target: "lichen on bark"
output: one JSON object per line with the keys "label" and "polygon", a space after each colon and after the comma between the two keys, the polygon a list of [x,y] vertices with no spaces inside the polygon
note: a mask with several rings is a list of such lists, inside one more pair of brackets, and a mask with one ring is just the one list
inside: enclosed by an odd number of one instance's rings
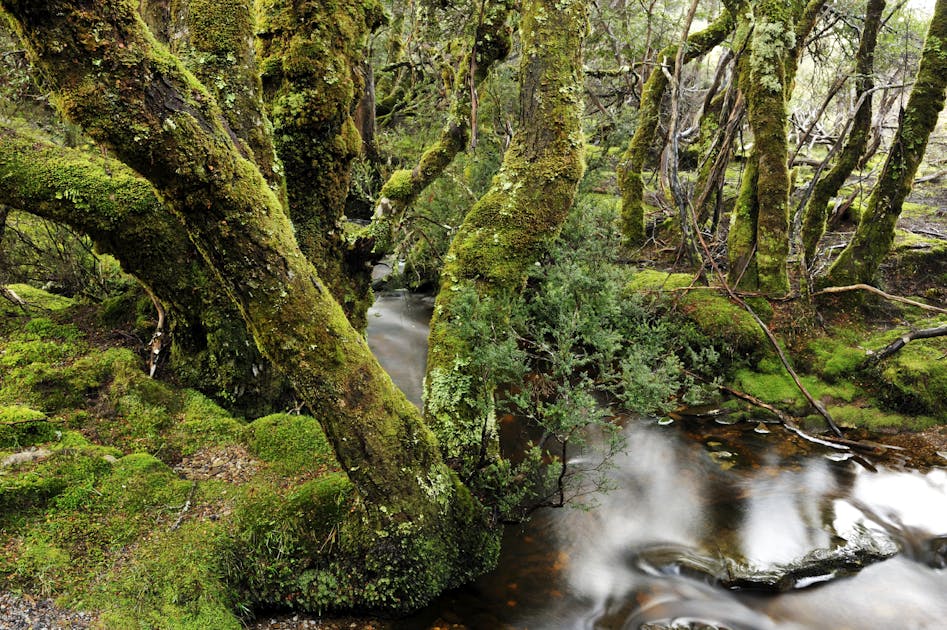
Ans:
{"label": "lichen on bark", "polygon": [[343,217],[350,179],[351,162],[361,152],[362,140],[352,116],[365,88],[364,78],[358,69],[368,34],[384,20],[381,4],[374,0],[348,0],[332,3],[284,0],[256,0],[257,44],[265,102],[273,125],[276,151],[282,162],[286,178],[290,213],[300,246],[356,328],[364,328],[366,311],[371,302],[370,273],[364,252],[351,248],[344,232]]}

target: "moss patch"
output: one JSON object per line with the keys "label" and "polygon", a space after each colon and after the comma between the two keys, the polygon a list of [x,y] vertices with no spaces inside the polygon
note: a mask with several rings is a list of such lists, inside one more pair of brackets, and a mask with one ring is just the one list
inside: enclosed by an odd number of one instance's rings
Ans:
{"label": "moss patch", "polygon": [[[760,327],[746,311],[718,292],[696,285],[695,289],[686,292],[678,290],[693,286],[693,276],[686,274],[672,274],[650,270],[643,270],[636,273],[627,286],[628,293],[655,293],[661,295],[661,301],[670,306],[676,305],[676,309],[710,339],[713,345],[735,358],[756,361],[767,352],[767,341]],[[771,316],[772,311],[764,300],[753,308],[765,318]]]}

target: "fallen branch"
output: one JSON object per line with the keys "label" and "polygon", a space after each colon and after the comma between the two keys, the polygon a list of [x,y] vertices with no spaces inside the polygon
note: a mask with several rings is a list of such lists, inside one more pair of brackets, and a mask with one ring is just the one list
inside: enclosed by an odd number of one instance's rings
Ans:
{"label": "fallen branch", "polygon": [[947,169],[945,169],[922,177],[916,178],[913,183],[916,184],[932,181],[939,179],[945,175],[947,175]]}
{"label": "fallen branch", "polygon": [[[797,426],[794,418],[784,411],[760,399],[745,392],[718,383],[713,385],[724,392],[774,414],[785,428],[805,440],[837,450],[850,451],[852,447],[859,443],[837,438],[832,439],[815,437],[805,432]],[[684,371],[689,375],[709,384],[711,383],[699,375],[688,371]]]}
{"label": "fallen branch", "polygon": [[869,291],[889,300],[903,303],[918,307],[922,309],[940,313],[947,314],[947,309],[933,306],[899,296],[892,295],[870,285],[864,284],[857,284],[839,287],[828,287],[811,294],[813,296],[859,290]]}
{"label": "fallen branch", "polygon": [[149,287],[142,285],[145,291],[151,300],[157,312],[158,320],[156,325],[156,329],[148,345],[149,353],[148,361],[149,377],[154,378],[157,368],[157,366],[163,346],[165,321],[165,310],[156,296]]}
{"label": "fallen branch", "polygon": [[876,352],[868,351],[871,362],[879,362],[893,355],[911,341],[918,339],[924,339],[937,337],[947,335],[947,325],[937,327],[912,331],[904,334],[882,349]]}

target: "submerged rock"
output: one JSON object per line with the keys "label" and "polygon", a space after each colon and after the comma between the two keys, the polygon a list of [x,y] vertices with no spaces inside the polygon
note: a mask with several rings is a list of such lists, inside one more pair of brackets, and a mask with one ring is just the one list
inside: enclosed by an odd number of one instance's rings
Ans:
{"label": "submerged rock", "polygon": [[901,550],[891,539],[864,536],[838,547],[827,549],[817,549],[791,562],[766,565],[760,565],[732,558],[707,555],[691,548],[677,545],[654,545],[635,551],[632,562],[641,570],[652,575],[680,575],[708,581],[726,588],[779,592],[794,590],[828,582],[838,578],[856,574],[865,567],[892,557]]}

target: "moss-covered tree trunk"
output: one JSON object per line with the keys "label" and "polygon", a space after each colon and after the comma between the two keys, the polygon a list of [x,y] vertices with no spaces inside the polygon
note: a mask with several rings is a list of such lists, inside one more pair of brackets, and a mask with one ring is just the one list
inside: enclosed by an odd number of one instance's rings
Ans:
{"label": "moss-covered tree trunk", "polygon": [[272,128],[265,114],[254,41],[255,19],[252,0],[142,0],[141,12],[152,31],[197,77],[216,99],[243,155],[255,162],[266,180],[285,205],[286,195],[283,171],[274,151]]}
{"label": "moss-covered tree trunk", "polygon": [[[392,560],[407,578],[391,596],[392,605],[414,604],[494,564],[498,539],[488,529],[483,512],[442,459],[434,436],[380,366],[295,241],[292,226],[281,205],[253,163],[242,157],[213,98],[167,49],[157,43],[126,0],[37,2],[22,0],[3,0],[2,7],[13,19],[26,47],[49,81],[65,114],[147,179],[184,223],[191,239],[239,309],[261,350],[289,379],[320,422],[340,462],[362,498],[369,531],[383,532],[364,552]],[[410,592],[423,583],[424,593]]]}
{"label": "moss-covered tree trunk", "polygon": [[165,307],[169,324],[171,368],[181,381],[212,396],[234,410],[252,417],[272,413],[289,401],[292,393],[284,379],[278,377],[256,348],[237,309],[187,237],[179,220],[170,215],[147,182],[119,161],[58,146],[28,130],[10,125],[0,125],[0,203],[67,225],[90,237],[100,251],[117,257],[125,271],[134,276],[155,294]]}
{"label": "moss-covered tree trunk", "polygon": [[824,233],[829,202],[838,192],[860,161],[866,149],[871,129],[874,57],[875,46],[886,0],[868,0],[865,19],[855,63],[855,98],[858,105],[854,115],[848,137],[835,165],[815,184],[803,216],[802,239],[806,266],[811,266],[819,241]]}
{"label": "moss-covered tree trunk", "polygon": [[330,3],[313,0],[256,0],[257,40],[264,97],[274,129],[275,146],[285,172],[291,217],[300,247],[313,264],[356,328],[364,329],[366,312],[371,303],[370,268],[366,266],[367,252],[351,249],[345,233],[344,214],[352,160],[361,153],[362,139],[352,117],[365,89],[363,76],[358,67],[363,57],[366,36],[383,20],[382,7],[374,0],[346,0]]}
{"label": "moss-covered tree trunk", "polygon": [[502,320],[512,296],[522,289],[529,268],[539,261],[548,243],[557,236],[572,204],[584,167],[580,119],[583,98],[582,47],[586,24],[587,3],[583,0],[528,0],[523,6],[521,20],[522,52],[518,127],[489,191],[471,208],[450,246],[441,275],[442,281],[431,326],[425,394],[427,417],[438,434],[444,454],[468,475],[481,463],[497,438],[491,410],[494,383],[484,382],[471,365],[472,346],[456,332],[464,315],[463,302],[472,293],[496,310]]}
{"label": "moss-covered tree trunk", "polygon": [[947,87],[947,0],[937,0],[926,38],[916,79],[887,158],[851,241],[828,271],[827,284],[838,285],[875,282],[877,270],[893,244],[895,226],[905,199],[911,190],[917,169],[924,155],[929,137],[944,106]]}
{"label": "moss-covered tree trunk", "polygon": [[407,209],[424,189],[436,179],[461,151],[465,150],[469,141],[473,98],[495,64],[506,58],[511,46],[510,34],[506,23],[514,4],[511,0],[493,0],[484,3],[472,46],[455,73],[448,119],[437,140],[425,150],[414,168],[395,171],[381,189],[372,227],[369,232],[373,240],[373,251],[376,257],[393,251],[393,230]]}
{"label": "moss-covered tree trunk", "polygon": [[[678,45],[674,44],[663,49],[656,58],[656,63],[642,89],[641,100],[638,112],[636,130],[617,167],[618,181],[622,199],[621,206],[620,225],[623,241],[628,246],[641,245],[645,239],[642,172],[658,128],[662,101],[668,85],[667,64],[673,62],[678,52]],[[730,12],[725,9],[721,16],[702,31],[690,35],[686,40],[684,58],[685,63],[701,57],[721,43],[733,29],[734,21]]]}
{"label": "moss-covered tree trunk", "polygon": [[802,43],[814,24],[823,0],[782,2],[777,0],[760,0],[752,4],[752,14],[744,17],[752,20],[752,35],[748,55],[742,59],[739,79],[747,104],[749,122],[754,142],[750,159],[752,167],[745,171],[740,193],[732,215],[728,239],[729,281],[746,289],[757,290],[773,295],[782,295],[789,291],[788,260],[790,234],[789,204],[790,176],[788,165],[787,103],[791,93]]}

